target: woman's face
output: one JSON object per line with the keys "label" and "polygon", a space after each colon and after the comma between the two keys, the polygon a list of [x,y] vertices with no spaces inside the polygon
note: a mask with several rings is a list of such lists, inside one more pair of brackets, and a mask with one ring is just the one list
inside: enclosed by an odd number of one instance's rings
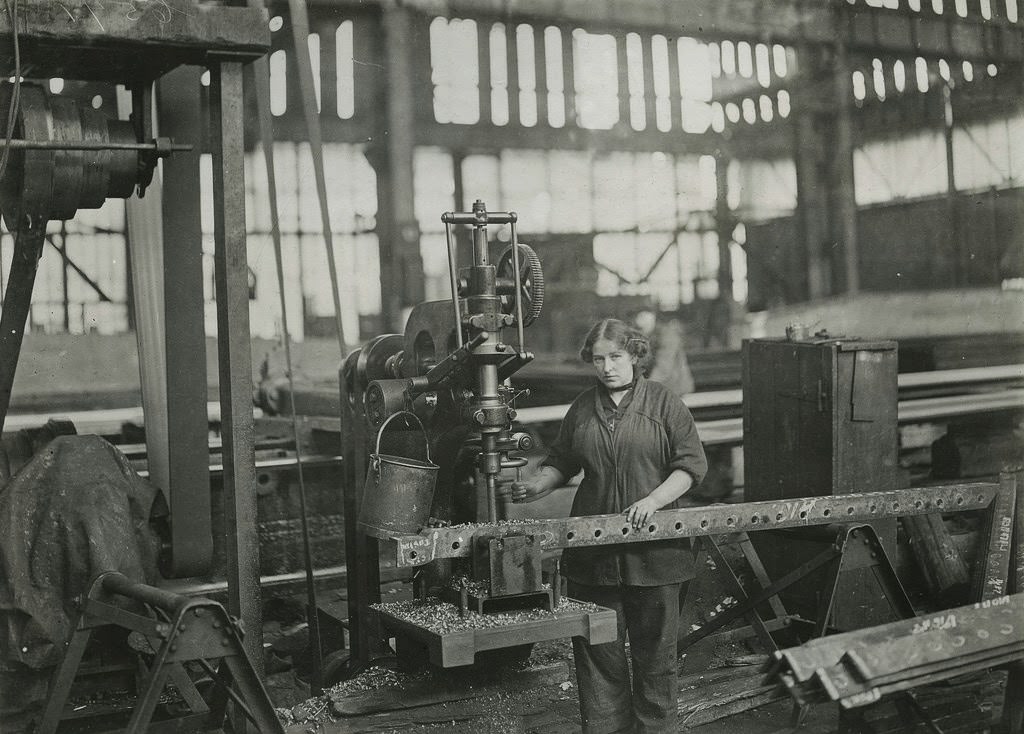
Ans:
{"label": "woman's face", "polygon": [[610,390],[621,390],[631,385],[633,381],[636,358],[623,348],[612,341],[603,338],[596,340],[592,348],[592,363],[601,382]]}

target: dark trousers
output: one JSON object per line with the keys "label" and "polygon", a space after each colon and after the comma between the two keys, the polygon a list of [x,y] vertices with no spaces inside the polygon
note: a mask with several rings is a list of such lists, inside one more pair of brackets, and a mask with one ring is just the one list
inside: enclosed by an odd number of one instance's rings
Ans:
{"label": "dark trousers", "polygon": [[[581,637],[572,638],[583,729],[583,734],[610,734],[614,732],[631,732],[638,734],[677,732],[677,641],[681,584],[658,586],[592,586],[579,584],[569,581],[568,596],[616,610],[618,625],[618,639],[610,643],[589,646]],[[633,676],[631,686],[625,646],[627,635],[630,643]]]}

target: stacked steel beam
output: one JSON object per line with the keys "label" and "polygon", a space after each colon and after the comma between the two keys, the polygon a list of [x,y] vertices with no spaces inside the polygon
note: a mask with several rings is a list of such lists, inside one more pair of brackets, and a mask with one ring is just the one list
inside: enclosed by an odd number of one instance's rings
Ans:
{"label": "stacked steel beam", "polygon": [[801,646],[776,652],[774,668],[791,695],[802,704],[832,700],[849,709],[872,703],[887,695],[1024,659],[1024,592],[914,618],[813,640]]}

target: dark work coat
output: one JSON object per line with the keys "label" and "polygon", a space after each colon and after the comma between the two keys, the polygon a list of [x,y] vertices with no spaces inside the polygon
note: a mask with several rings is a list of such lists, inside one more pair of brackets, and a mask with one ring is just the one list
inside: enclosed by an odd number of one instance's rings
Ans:
{"label": "dark work coat", "polygon": [[[568,479],[583,470],[584,476],[576,494],[571,511],[573,516],[622,513],[628,506],[648,495],[675,470],[680,469],[692,475],[695,487],[707,472],[707,461],[692,416],[681,400],[661,384],[638,377],[631,400],[622,412],[613,432],[609,427],[601,404],[602,384],[586,390],[571,405],[544,463],[558,469]],[[695,576],[688,539],[658,541],[566,549],[563,555],[563,571],[567,578],[581,584],[655,586],[685,581]],[[677,501],[661,509],[673,509],[682,505]]]}

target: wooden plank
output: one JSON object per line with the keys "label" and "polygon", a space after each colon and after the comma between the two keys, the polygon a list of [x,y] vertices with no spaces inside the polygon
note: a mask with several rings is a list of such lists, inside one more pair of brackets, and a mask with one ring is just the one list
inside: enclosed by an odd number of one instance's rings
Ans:
{"label": "wooden plank", "polygon": [[902,518],[901,521],[911,540],[911,548],[932,594],[942,598],[961,598],[970,580],[969,569],[952,538],[940,514]]}
{"label": "wooden plank", "polygon": [[[23,58],[31,58],[34,76],[64,76],[77,79],[117,79],[153,78],[179,64],[203,64],[208,58],[229,56],[243,63],[262,56],[271,45],[265,10],[237,7],[201,5],[191,0],[162,0],[158,2],[103,3],[77,0],[56,3],[49,0],[21,0],[18,6],[18,32]],[[0,14],[0,61],[8,68],[13,68],[12,22],[8,14]]]}
{"label": "wooden plank", "polygon": [[362,691],[342,696],[332,696],[334,713],[345,717],[428,706],[439,703],[459,701],[501,693],[520,692],[533,687],[557,684],[572,676],[567,660],[554,663],[514,672],[507,675],[488,675],[485,671],[455,676],[441,674],[403,684],[400,688],[392,688]]}

